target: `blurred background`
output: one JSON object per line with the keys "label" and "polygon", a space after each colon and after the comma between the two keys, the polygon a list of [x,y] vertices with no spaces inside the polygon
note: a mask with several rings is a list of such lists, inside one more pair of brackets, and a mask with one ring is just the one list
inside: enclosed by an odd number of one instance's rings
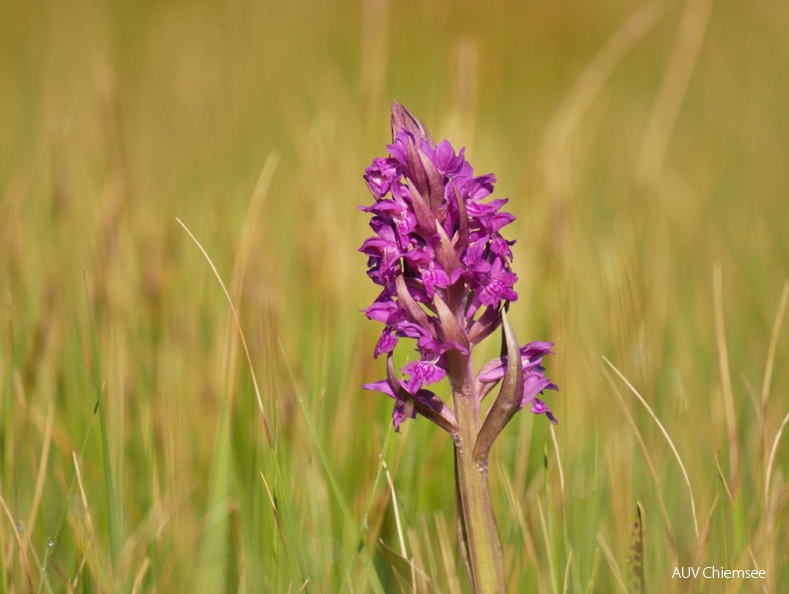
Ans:
{"label": "blurred background", "polygon": [[[780,325],[789,294],[789,109],[789,5],[779,2],[470,2],[389,0],[265,2],[11,2],[0,3],[0,290],[5,308],[0,349],[0,492],[4,506],[0,539],[2,591],[470,592],[456,548],[452,447],[448,437],[422,418],[407,422],[398,436],[391,432],[391,401],[359,387],[384,376],[384,362],[371,357],[381,327],[359,312],[377,295],[357,248],[371,232],[357,206],[372,202],[360,175],[373,158],[387,153],[390,102],[398,100],[424,121],[436,139],[448,138],[480,173],[497,173],[496,197],[509,197],[519,296],[510,313],[518,339],[556,342],[547,373],[562,389],[546,398],[560,425],[522,412],[492,450],[491,483],[512,592],[630,592],[628,550],[638,501],[643,506],[645,579],[652,591],[779,592],[789,588],[787,441],[778,439],[789,408],[788,330]],[[676,565],[767,570],[766,580],[671,580]],[[267,439],[250,371],[226,297],[207,260],[176,218],[195,234],[227,287],[240,319],[272,438]],[[104,464],[95,373],[99,371],[110,454]],[[498,340],[492,337],[477,363],[498,355]],[[414,355],[404,343],[400,361]]]}

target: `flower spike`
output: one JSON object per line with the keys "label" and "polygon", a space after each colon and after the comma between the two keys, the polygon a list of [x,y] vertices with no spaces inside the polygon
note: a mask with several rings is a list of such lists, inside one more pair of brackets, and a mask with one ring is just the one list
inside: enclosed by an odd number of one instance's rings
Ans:
{"label": "flower spike", "polygon": [[[442,356],[448,349],[457,348],[464,354],[502,325],[502,305],[518,299],[513,285],[517,279],[511,268],[513,241],[505,239],[500,232],[515,219],[512,215],[501,210],[507,199],[484,200],[492,193],[496,176],[490,174],[477,176],[465,157],[465,149],[456,152],[448,140],[435,144],[425,125],[397,101],[392,106],[392,140],[387,157],[376,158],[363,174],[375,204],[359,208],[373,216],[370,225],[375,234],[361,245],[360,251],[368,256],[368,275],[383,291],[364,313],[385,325],[373,355],[392,354],[401,337],[416,339],[421,361],[434,361],[436,366],[447,365]],[[477,391],[479,399],[505,376],[505,353],[501,358],[486,366],[477,378]],[[522,380],[529,390],[521,399],[535,414],[548,409],[544,404],[537,405],[535,389],[553,388],[553,384],[524,376]],[[395,413],[401,421],[412,416],[398,407]]]}
{"label": "flower spike", "polygon": [[[526,408],[557,423],[549,407],[538,397],[547,389],[558,389],[544,374],[543,358],[551,352],[552,343],[532,342],[520,347],[504,309],[519,296],[513,288],[518,276],[511,269],[513,240],[505,239],[502,232],[516,217],[502,210],[508,199],[490,199],[496,179],[493,174],[477,176],[465,157],[465,148],[457,152],[446,139],[436,145],[425,125],[396,101],[391,108],[392,141],[388,156],[374,159],[363,175],[375,203],[359,209],[372,215],[370,226],[374,233],[359,249],[368,257],[368,276],[382,291],[365,311],[366,316],[385,325],[372,356],[387,355],[386,379],[363,386],[386,395],[395,401],[392,420],[396,432],[407,418],[424,417],[452,435],[455,451],[456,499],[459,511],[458,527],[463,559],[475,594],[505,591],[505,577],[501,544],[492,510],[487,481],[488,456],[495,439],[518,411]],[[475,376],[471,356],[472,348],[502,326],[502,355],[487,364]],[[395,370],[393,352],[402,337],[414,340],[419,356],[401,367],[401,380]],[[450,380],[454,409],[426,386],[445,380]],[[480,418],[480,404],[498,383],[499,391],[483,422]]]}

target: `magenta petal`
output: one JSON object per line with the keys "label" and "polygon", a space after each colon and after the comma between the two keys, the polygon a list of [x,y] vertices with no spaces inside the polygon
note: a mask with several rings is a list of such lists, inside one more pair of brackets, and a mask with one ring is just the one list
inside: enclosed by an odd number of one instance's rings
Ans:
{"label": "magenta petal", "polygon": [[524,383],[523,394],[520,406],[522,408],[534,401],[536,396],[549,386],[552,383],[540,373],[533,373],[535,374],[530,374],[524,378]]}
{"label": "magenta petal", "polygon": [[530,408],[530,412],[537,414],[545,414],[554,425],[558,424],[557,420],[552,413],[549,407],[542,401],[536,398]]}
{"label": "magenta petal", "polygon": [[398,338],[390,331],[384,330],[379,339],[374,350],[373,356],[377,359],[382,353],[391,353],[394,349],[398,342]]}
{"label": "magenta petal", "polygon": [[367,390],[380,392],[396,400],[396,396],[392,387],[387,380],[383,380],[376,382],[363,384],[362,387]]}
{"label": "magenta petal", "polygon": [[407,390],[414,394],[425,385],[427,385],[441,381],[447,373],[440,363],[441,359],[434,360],[424,360],[414,361],[404,366],[401,370],[404,374],[410,375],[410,377],[405,383]]}

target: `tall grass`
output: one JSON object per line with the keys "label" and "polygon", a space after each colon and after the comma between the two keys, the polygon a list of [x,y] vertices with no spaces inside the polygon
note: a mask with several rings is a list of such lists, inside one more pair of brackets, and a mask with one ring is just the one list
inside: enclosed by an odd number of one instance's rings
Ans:
{"label": "tall grass", "polygon": [[[510,315],[518,337],[558,343],[548,374],[562,389],[549,403],[560,421],[554,433],[544,419],[521,413],[493,452],[492,495],[502,535],[509,589],[550,593],[627,591],[634,569],[627,561],[634,518],[639,517],[646,591],[781,592],[789,588],[786,421],[789,405],[787,186],[789,63],[788,8],[780,3],[718,3],[690,0],[635,7],[630,3],[391,2],[366,0],[358,3],[4,3],[0,12],[0,290],[5,308],[0,347],[0,581],[3,591],[468,592],[456,545],[452,451],[443,434],[418,419],[391,435],[391,403],[359,388],[384,373],[371,354],[378,329],[358,312],[375,297],[356,249],[368,232],[356,206],[368,200],[360,172],[388,141],[387,109],[395,98],[425,119],[434,135],[464,146],[479,172],[496,171],[498,196],[510,196],[520,301]],[[766,569],[764,582],[671,580],[675,565]],[[248,349],[248,360],[221,284],[176,217],[198,238],[231,297]],[[106,445],[94,411],[99,387],[106,419]]]}

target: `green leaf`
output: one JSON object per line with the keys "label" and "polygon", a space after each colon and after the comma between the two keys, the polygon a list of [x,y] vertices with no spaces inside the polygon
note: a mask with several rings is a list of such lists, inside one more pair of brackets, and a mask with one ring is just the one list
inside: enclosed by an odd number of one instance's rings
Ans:
{"label": "green leaf", "polygon": [[506,311],[502,310],[502,330],[507,352],[507,370],[502,382],[500,390],[495,402],[491,407],[480,430],[475,447],[474,456],[476,460],[486,460],[493,442],[519,409],[519,405],[523,392],[523,372],[519,347],[517,339],[506,315]]}
{"label": "green leaf", "polygon": [[432,588],[432,580],[426,573],[412,562],[390,547],[386,545],[380,538],[377,544],[378,550],[381,554],[390,564],[395,571],[407,584],[409,589],[414,589],[414,578],[417,578],[422,583],[423,587]]}
{"label": "green leaf", "polygon": [[119,512],[116,503],[112,473],[112,468],[109,450],[108,431],[102,388],[101,370],[95,333],[93,317],[89,296],[86,276],[83,271],[83,281],[86,299],[94,369],[96,394],[101,433],[104,480],[109,522],[111,560],[113,568],[117,568],[121,551],[122,541],[120,531]]}

